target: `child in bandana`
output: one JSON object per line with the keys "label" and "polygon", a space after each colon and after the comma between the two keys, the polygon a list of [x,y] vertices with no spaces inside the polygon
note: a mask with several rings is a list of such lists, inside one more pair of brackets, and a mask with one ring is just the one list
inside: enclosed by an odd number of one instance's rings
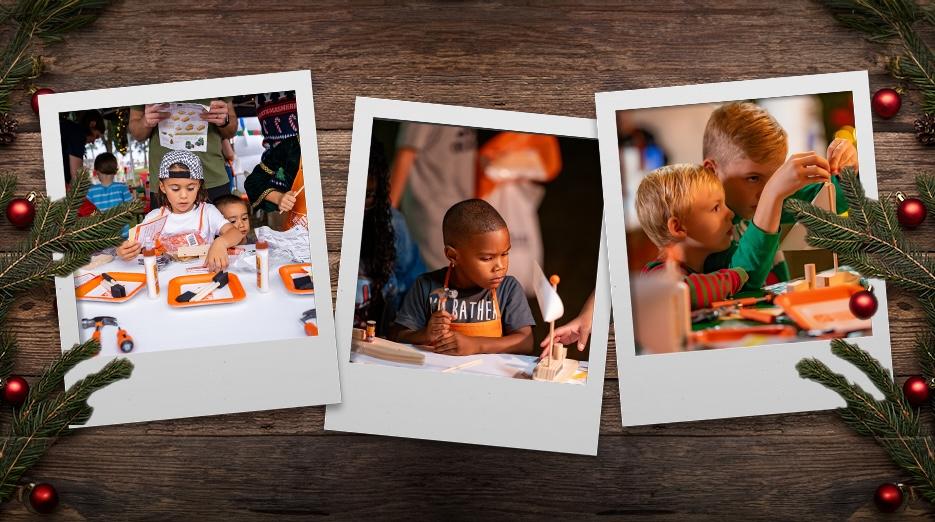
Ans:
{"label": "child in bandana", "polygon": [[[168,218],[161,234],[165,236],[190,231],[198,235],[202,244],[211,243],[205,263],[210,271],[225,270],[228,264],[227,249],[240,243],[244,236],[238,229],[227,220],[215,206],[207,202],[202,165],[197,156],[189,151],[177,150],[168,152],[162,159],[159,170],[159,191],[161,206],[148,213],[143,220],[144,224],[168,214]],[[143,246],[137,240],[131,239],[124,242],[117,250],[117,254],[125,260],[131,260],[140,254]]]}

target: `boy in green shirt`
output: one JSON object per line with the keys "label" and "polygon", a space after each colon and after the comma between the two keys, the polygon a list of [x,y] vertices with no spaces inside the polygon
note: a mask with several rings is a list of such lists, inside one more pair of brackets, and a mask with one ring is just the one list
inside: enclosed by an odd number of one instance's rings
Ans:
{"label": "boy in green shirt", "polygon": [[[734,213],[735,242],[729,249],[709,256],[704,265],[706,271],[728,267],[741,267],[750,275],[744,289],[760,289],[764,284],[789,280],[789,269],[778,249],[780,225],[795,222],[794,216],[782,211],[783,200],[790,198],[811,201],[829,179],[837,186],[837,178],[832,176],[844,167],[857,167],[857,151],[848,140],[836,139],[828,147],[827,160],[812,151],[792,155],[786,160],[788,149],[786,132],[766,110],[752,103],[734,102],[719,107],[708,120],[703,139],[704,165],[715,172],[724,186],[727,205]],[[837,209],[840,213],[848,208],[842,190],[837,190]]]}

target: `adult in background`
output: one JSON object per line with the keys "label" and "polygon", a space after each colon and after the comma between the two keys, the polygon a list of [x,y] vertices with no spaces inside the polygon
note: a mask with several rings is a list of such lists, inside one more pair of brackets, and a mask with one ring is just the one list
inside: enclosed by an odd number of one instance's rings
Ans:
{"label": "adult in background", "polygon": [[102,114],[97,109],[80,112],[76,121],[60,117],[60,132],[63,160],[65,182],[66,186],[70,185],[72,179],[75,179],[79,172],[83,167],[83,160],[87,145],[94,142],[102,136],[104,131],[104,120]]}
{"label": "adult in background", "polygon": [[[231,98],[205,99],[190,100],[177,103],[197,103],[209,108],[201,117],[208,125],[206,152],[193,152],[200,160],[203,167],[205,185],[209,202],[220,196],[231,193],[230,183],[226,169],[221,142],[234,136],[238,127],[238,122]],[[162,111],[162,104],[146,104],[148,105],[131,107],[128,128],[131,135],[137,141],[149,140],[149,165],[153,168],[159,165],[164,155],[171,150],[161,145],[158,133],[154,131],[162,120],[170,117],[170,113]],[[158,206],[157,196],[158,190],[151,182],[150,199],[154,209]]]}

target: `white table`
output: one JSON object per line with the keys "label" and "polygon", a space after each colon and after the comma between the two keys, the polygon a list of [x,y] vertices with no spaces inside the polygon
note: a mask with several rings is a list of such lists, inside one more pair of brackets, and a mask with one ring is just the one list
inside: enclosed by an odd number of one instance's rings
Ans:
{"label": "white table", "polygon": [[[247,297],[239,302],[176,308],[170,306],[167,300],[169,282],[174,277],[193,274],[185,269],[201,265],[199,261],[187,262],[171,262],[159,271],[160,294],[158,299],[149,299],[145,286],[129,300],[122,303],[82,300],[77,300],[78,320],[98,316],[113,316],[134,340],[135,345],[132,353],[145,353],[186,348],[226,345],[305,337],[304,325],[300,320],[303,312],[315,308],[314,294],[294,294],[287,291],[278,272],[279,265],[270,266],[270,292],[262,293],[256,289],[256,272],[229,272],[238,276]],[[128,262],[118,258],[89,272],[95,274],[106,272],[132,272],[143,273],[143,266],[135,260]],[[122,354],[116,345],[116,328],[107,326],[101,332],[102,355]],[[83,342],[92,336],[94,328],[80,329],[80,338]]]}
{"label": "white table", "polygon": [[[457,356],[440,354],[423,350],[425,357],[424,364],[420,365],[394,362],[351,351],[351,363],[372,364],[440,372],[453,367],[478,359],[483,363],[453,370],[448,373],[455,373],[498,376],[522,379],[532,379],[532,373],[538,361],[538,357],[532,356],[509,354],[483,354],[467,356]],[[587,379],[588,365],[587,361],[580,361],[578,370],[566,383],[584,385]]]}

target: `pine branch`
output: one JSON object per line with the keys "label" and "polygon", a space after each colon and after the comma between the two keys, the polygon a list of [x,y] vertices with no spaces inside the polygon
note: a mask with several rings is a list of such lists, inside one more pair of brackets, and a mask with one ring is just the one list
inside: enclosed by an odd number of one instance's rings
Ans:
{"label": "pine branch", "polygon": [[928,214],[935,216],[935,175],[929,174],[924,174],[917,177],[916,183],[920,198],[926,207]]}
{"label": "pine branch", "polygon": [[0,330],[0,380],[4,380],[11,375],[14,367],[14,360],[17,352],[16,348],[15,339],[10,333],[4,330]]}
{"label": "pine branch", "polygon": [[17,418],[22,419],[28,417],[37,406],[48,398],[52,393],[56,391],[63,381],[66,373],[83,361],[96,356],[100,351],[100,343],[92,339],[69,350],[55,360],[43,374],[39,381],[31,386],[27,400],[16,412]]}
{"label": "pine branch", "polygon": [[889,197],[876,201],[866,198],[857,175],[847,168],[841,175],[841,185],[844,189],[850,208],[848,217],[843,217],[816,207],[804,201],[790,200],[785,203],[786,209],[795,214],[797,220],[808,228],[807,242],[814,247],[829,249],[839,254],[843,262],[852,266],[865,276],[882,278],[918,295],[923,302],[935,301],[935,262],[905,237],[896,217],[895,207]]}
{"label": "pine branch", "polygon": [[831,12],[833,17],[845,26],[863,33],[867,39],[876,43],[885,43],[897,39],[902,48],[902,54],[894,58],[890,63],[891,74],[897,79],[911,83],[923,93],[923,110],[928,113],[935,112],[935,56],[930,48],[920,37],[914,26],[918,21],[935,25],[935,13],[930,6],[921,6],[912,0],[820,0]]}
{"label": "pine branch", "polygon": [[38,56],[29,53],[36,37],[47,44],[61,41],[63,34],[88,25],[96,19],[100,11],[110,3],[108,0],[19,0],[16,5],[4,11],[2,19],[12,21],[18,26],[15,34],[3,51],[0,60],[0,113],[9,112],[9,97],[13,89],[24,81],[38,77],[42,70],[42,62]]}
{"label": "pine branch", "polygon": [[[36,403],[27,415],[14,415],[10,435],[0,447],[0,502],[7,500],[13,493],[22,474],[36,464],[44,453],[57,437],[68,432],[71,425],[81,425],[88,421],[93,410],[87,403],[89,396],[96,391],[119,380],[128,378],[134,366],[126,359],[115,359],[106,364],[100,371],[89,375],[58,396]],[[75,348],[83,351],[82,355],[87,356],[92,352],[85,347]],[[61,357],[68,357],[68,352]]]}
{"label": "pine branch", "polygon": [[813,358],[802,359],[796,366],[801,377],[814,381],[836,392],[844,399],[846,406],[838,411],[842,419],[860,434],[871,436],[887,451],[893,461],[912,476],[917,493],[931,502],[935,502],[935,444],[930,437],[921,435],[918,415],[908,404],[887,370],[868,354],[855,345],[837,339],[832,341],[832,353],[850,362],[867,375],[886,398],[880,402],[859,386],[850,382],[842,375],[834,372],[822,362]]}

